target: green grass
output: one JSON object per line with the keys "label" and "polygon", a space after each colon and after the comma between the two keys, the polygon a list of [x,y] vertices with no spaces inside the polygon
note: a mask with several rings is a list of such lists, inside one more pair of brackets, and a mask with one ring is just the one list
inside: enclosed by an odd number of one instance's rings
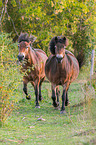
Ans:
{"label": "green grass", "polygon": [[[43,82],[42,91],[43,99],[41,103],[40,101],[40,110],[39,108],[35,108],[35,97],[33,88],[29,83],[28,86],[28,90],[32,97],[30,101],[25,99],[25,96],[22,90],[22,81],[21,83],[16,91],[18,91],[17,104],[16,102],[15,107],[15,108],[10,116],[1,129],[0,127],[0,145],[15,145],[19,144],[26,145],[71,145],[69,144],[76,145],[95,145],[96,143],[96,99],[91,99],[91,96],[87,102],[85,102],[85,98],[84,94],[82,90],[82,86],[85,80],[81,80],[79,76],[78,78],[75,82],[71,84],[69,91],[69,97],[70,105],[66,108],[67,114],[60,114],[60,110],[55,110],[52,105],[51,94],[51,87],[50,83]],[[44,121],[38,121],[36,120],[41,117],[46,120]],[[62,87],[60,87],[61,93],[59,94],[62,94]],[[61,103],[61,96],[60,98],[60,105]]]}

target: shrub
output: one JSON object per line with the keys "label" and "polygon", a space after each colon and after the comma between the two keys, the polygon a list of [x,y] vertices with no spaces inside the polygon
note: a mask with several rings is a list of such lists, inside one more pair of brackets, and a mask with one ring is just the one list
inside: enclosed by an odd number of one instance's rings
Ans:
{"label": "shrub", "polygon": [[12,42],[12,39],[10,38],[10,34],[6,34],[2,33],[0,35],[0,69],[1,67],[0,72],[0,79],[1,77],[0,82],[0,120],[1,124],[0,122],[1,126],[10,115],[14,107],[14,103],[16,102],[16,97],[18,94],[17,90],[17,86],[18,86],[20,82],[22,77],[21,78],[18,76],[21,76],[17,74],[19,74],[18,66],[19,67],[17,64],[17,52],[18,54],[17,48],[17,44]]}

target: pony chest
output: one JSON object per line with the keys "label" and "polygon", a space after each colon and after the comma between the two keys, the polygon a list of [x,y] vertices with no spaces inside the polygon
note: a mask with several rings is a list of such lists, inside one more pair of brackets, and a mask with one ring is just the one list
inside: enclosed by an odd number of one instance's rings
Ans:
{"label": "pony chest", "polygon": [[64,66],[65,65],[60,64],[59,65],[53,66],[52,71],[51,69],[51,73],[55,76],[55,75],[61,77],[65,76],[66,74],[66,70]]}
{"label": "pony chest", "polygon": [[66,70],[64,66],[58,65],[57,66],[56,65],[54,69],[54,66],[52,70],[51,68],[51,75],[49,76],[52,76],[51,79],[52,82],[58,84],[56,85],[60,85],[64,84],[64,81],[65,83],[67,76],[68,78],[68,73],[67,75]]}

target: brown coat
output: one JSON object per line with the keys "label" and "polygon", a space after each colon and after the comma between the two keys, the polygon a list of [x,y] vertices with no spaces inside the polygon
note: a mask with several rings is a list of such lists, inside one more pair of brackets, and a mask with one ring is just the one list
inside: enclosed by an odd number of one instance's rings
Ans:
{"label": "brown coat", "polygon": [[44,82],[45,76],[45,63],[47,59],[47,55],[46,54],[43,50],[39,49],[36,49],[32,48],[30,44],[31,44],[31,37],[30,39],[27,33],[22,33],[19,37],[18,41],[19,43],[18,48],[19,46],[19,51],[18,58],[21,63],[22,66],[21,71],[22,72],[24,73],[23,82],[23,90],[26,95],[26,99],[30,99],[31,98],[29,94],[28,96],[27,88],[27,84],[30,82],[34,87],[36,99],[36,106],[37,108],[41,107],[39,105],[39,99],[40,101],[42,100],[41,91],[41,87],[43,80]]}
{"label": "brown coat", "polygon": [[68,100],[68,90],[70,83],[72,83],[77,77],[79,73],[79,65],[77,60],[73,54],[69,51],[64,48],[67,46],[68,46],[68,39],[65,37],[61,38],[63,37],[57,36],[59,37],[53,37],[50,42],[49,47],[51,53],[52,53],[47,60],[45,66],[45,72],[46,76],[51,83],[52,87],[52,95],[53,105],[54,107],[58,107],[59,105],[59,94],[58,85],[61,85],[63,87],[62,102],[61,113],[64,113],[65,111],[65,105],[68,105],[69,101]]}
{"label": "brown coat", "polygon": [[70,51],[66,50],[65,51],[65,55],[63,59],[62,58],[62,63],[58,63],[56,59],[55,55],[52,55],[47,59],[45,67],[45,72],[47,77],[51,83],[58,85],[62,85],[62,87],[65,83],[69,83],[68,84],[69,87],[70,83],[74,81],[77,77],[79,73],[79,67],[77,59],[75,57]]}

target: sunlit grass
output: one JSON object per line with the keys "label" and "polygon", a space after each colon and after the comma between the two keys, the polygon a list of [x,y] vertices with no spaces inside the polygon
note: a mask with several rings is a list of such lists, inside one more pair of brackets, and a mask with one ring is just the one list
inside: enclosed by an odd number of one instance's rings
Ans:
{"label": "sunlit grass", "polygon": [[[13,110],[12,114],[8,119],[4,126],[1,129],[1,140],[0,140],[2,144],[30,144],[34,145],[45,144],[51,145],[56,144],[66,145],[66,144],[70,145],[71,144],[82,144],[80,145],[87,144],[94,144],[96,135],[96,114],[94,110],[96,110],[96,99],[92,100],[91,99],[91,103],[85,103],[84,99],[84,95],[82,91],[81,90],[81,84],[76,82],[75,82],[70,86],[69,93],[69,97],[70,105],[66,108],[67,114],[63,115],[60,114],[60,110],[55,110],[52,105],[51,94],[51,87],[50,83],[48,83],[44,82],[42,88],[43,101],[41,102],[40,103],[40,109],[35,108],[35,97],[33,88],[30,83],[28,86],[28,89],[30,93],[32,98],[30,101],[26,100],[22,90],[22,81],[20,85],[18,88],[18,92],[20,92],[17,103],[16,104],[16,109]],[[44,121],[37,121],[38,117],[39,119],[41,117],[46,120]],[[60,86],[61,91],[62,93],[62,89]],[[61,99],[60,97],[60,101],[61,103]]]}

